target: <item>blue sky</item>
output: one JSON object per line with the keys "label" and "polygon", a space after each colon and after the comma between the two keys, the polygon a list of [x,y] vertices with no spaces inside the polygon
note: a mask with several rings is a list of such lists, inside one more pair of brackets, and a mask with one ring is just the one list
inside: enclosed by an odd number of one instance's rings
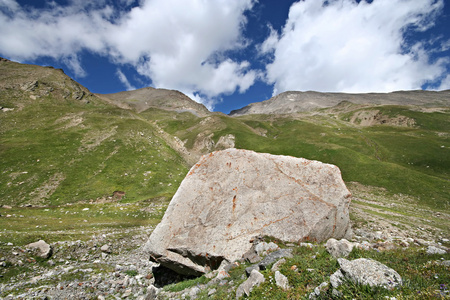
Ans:
{"label": "blue sky", "polygon": [[179,90],[215,111],[229,112],[253,102],[262,101],[287,90],[334,92],[388,92],[398,90],[427,89],[439,90],[450,89],[450,3],[446,0],[306,0],[302,1],[276,0],[103,0],[94,1],[74,0],[0,0],[0,56],[16,61],[63,68],[67,74],[95,93],[112,93],[149,86]]}

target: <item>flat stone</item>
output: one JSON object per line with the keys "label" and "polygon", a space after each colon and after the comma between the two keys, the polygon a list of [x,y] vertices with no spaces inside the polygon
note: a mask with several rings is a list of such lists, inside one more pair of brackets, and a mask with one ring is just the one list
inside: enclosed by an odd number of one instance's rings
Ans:
{"label": "flat stone", "polygon": [[426,251],[427,254],[431,255],[435,254],[439,254],[442,255],[447,253],[448,252],[444,250],[434,246],[428,246],[427,250]]}
{"label": "flat stone", "polygon": [[255,270],[259,271],[260,269],[258,265],[256,264],[251,266],[250,266],[245,269],[245,270],[247,277],[249,277],[252,271]]}
{"label": "flat stone", "polygon": [[246,273],[247,276],[251,276],[250,275],[253,270],[265,270],[269,267],[268,266],[283,258],[288,258],[292,257],[292,249],[281,249],[279,250],[271,253],[265,257],[262,261],[258,263],[248,267],[245,269]]}
{"label": "flat stone", "polygon": [[258,243],[255,247],[255,250],[258,255],[263,255],[267,254],[268,251],[275,251],[279,249],[279,246],[272,242],[268,243],[264,242],[260,242],[262,243]]}
{"label": "flat stone", "polygon": [[341,284],[344,278],[352,281],[358,284],[383,287],[390,290],[394,288],[402,285],[402,278],[396,271],[377,261],[370,259],[362,258],[351,261],[339,257],[338,262],[341,269],[330,277],[331,284],[335,287]]}
{"label": "flat stone", "polygon": [[254,247],[251,247],[249,250],[244,253],[242,257],[244,261],[251,263],[255,263],[263,259],[262,258],[262,257],[257,254]]}
{"label": "flat stone", "polygon": [[260,270],[264,270],[268,268],[268,266],[272,264],[278,260],[282,258],[290,258],[293,256],[292,253],[293,249],[280,249],[267,255],[262,261],[258,263]]}

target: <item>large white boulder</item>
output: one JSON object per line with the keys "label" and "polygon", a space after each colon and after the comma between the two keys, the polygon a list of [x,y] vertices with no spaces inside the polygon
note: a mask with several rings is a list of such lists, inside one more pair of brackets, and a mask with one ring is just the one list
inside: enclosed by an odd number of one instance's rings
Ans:
{"label": "large white boulder", "polygon": [[324,241],[332,237],[343,238],[351,231],[348,212],[351,196],[342,179],[340,171],[336,166],[315,161],[286,156],[278,156],[245,150],[228,149],[211,153],[202,157],[185,178],[171,201],[161,222],[152,233],[146,245],[151,259],[181,274],[190,275],[200,275],[218,267],[223,260],[233,261],[242,257],[252,246],[250,240],[256,236],[272,236],[278,239],[291,242],[306,241]]}

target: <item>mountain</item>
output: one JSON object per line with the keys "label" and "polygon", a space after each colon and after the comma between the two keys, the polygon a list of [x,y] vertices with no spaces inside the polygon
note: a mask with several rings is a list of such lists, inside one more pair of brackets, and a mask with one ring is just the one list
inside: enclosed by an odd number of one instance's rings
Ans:
{"label": "mountain", "polygon": [[378,105],[399,105],[429,107],[446,107],[450,106],[450,90],[438,92],[430,91],[401,91],[389,93],[378,93],[356,94],[338,93],[302,92],[291,91],[282,93],[267,100],[250,104],[247,106],[230,112],[230,116],[238,116],[252,114],[284,114],[304,112],[335,106],[342,102],[350,102],[355,104]]}
{"label": "mountain", "polygon": [[209,110],[203,105],[194,101],[179,91],[163,89],[157,89],[150,87],[130,91],[126,91],[113,94],[98,94],[97,96],[111,100],[111,102],[118,105],[125,104],[138,112],[144,111],[152,107],[169,110],[177,112],[190,112],[197,116],[205,117],[210,114]]}

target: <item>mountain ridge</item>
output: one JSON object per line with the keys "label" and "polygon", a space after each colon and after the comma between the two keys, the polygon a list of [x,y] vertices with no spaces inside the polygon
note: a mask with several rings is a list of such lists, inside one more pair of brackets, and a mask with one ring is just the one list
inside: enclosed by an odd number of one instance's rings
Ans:
{"label": "mountain ridge", "polygon": [[253,114],[287,114],[312,111],[313,110],[332,107],[337,105],[342,102],[350,102],[356,104],[385,105],[420,106],[433,107],[450,106],[450,90],[438,91],[413,90],[411,91],[397,91],[389,93],[363,93],[359,94],[343,93],[327,93],[312,91],[303,92],[295,91],[290,91],[284,92],[264,101],[252,103],[242,108],[230,112],[229,116],[239,116]]}
{"label": "mountain ridge", "polygon": [[107,98],[117,105],[124,104],[135,110],[139,113],[153,107],[179,112],[189,112],[197,116],[205,117],[211,113],[203,104],[196,102],[181,92],[176,90],[160,89],[149,87],[144,87],[144,88],[128,91],[124,91],[111,94],[95,94],[101,97]]}

